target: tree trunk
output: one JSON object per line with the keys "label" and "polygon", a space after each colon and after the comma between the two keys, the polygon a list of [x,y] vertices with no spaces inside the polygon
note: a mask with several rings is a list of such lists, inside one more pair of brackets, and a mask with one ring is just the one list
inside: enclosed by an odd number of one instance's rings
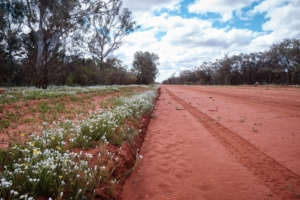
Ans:
{"label": "tree trunk", "polygon": [[290,86],[292,83],[292,75],[291,70],[288,70],[288,82]]}

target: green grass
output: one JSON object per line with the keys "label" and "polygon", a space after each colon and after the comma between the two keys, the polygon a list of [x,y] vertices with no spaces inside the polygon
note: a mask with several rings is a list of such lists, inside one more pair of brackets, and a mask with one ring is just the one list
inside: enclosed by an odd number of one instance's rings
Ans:
{"label": "green grass", "polygon": [[22,122],[25,123],[29,123],[33,121],[33,119],[31,118],[26,118],[22,119]]}
{"label": "green grass", "polygon": [[61,113],[65,111],[65,109],[66,109],[64,104],[60,103],[57,103],[55,106],[56,111]]}
{"label": "green grass", "polygon": [[4,120],[1,122],[1,126],[4,128],[8,128],[10,126],[10,122],[8,120]]}
{"label": "green grass", "polygon": [[39,111],[40,113],[44,113],[43,114],[48,112],[51,108],[51,106],[47,103],[49,102],[44,101],[40,104]]}
{"label": "green grass", "polygon": [[[134,136],[138,134],[139,122],[143,115],[150,115],[152,110],[157,88],[142,88],[142,92],[136,93],[132,92],[132,87],[114,87],[108,90],[103,91],[92,88],[91,94],[77,90],[77,94],[86,93],[88,98],[73,95],[69,98],[62,98],[63,94],[58,97],[55,93],[47,92],[39,93],[35,98],[43,98],[42,102],[36,107],[22,107],[27,110],[21,110],[15,113],[7,112],[6,119],[2,123],[14,123],[18,121],[18,117],[28,114],[33,115],[20,120],[24,124],[36,123],[35,117],[43,122],[40,135],[31,132],[27,133],[20,131],[10,138],[10,148],[6,150],[0,149],[0,183],[3,187],[0,191],[0,198],[7,199],[13,199],[28,198],[42,197],[56,199],[95,199],[95,188],[104,188],[111,196],[114,192],[115,185],[133,170],[134,166],[126,172],[116,177],[113,173],[120,164],[118,158],[122,145],[126,142],[131,143]],[[118,97],[110,98],[101,103],[93,103],[94,95],[118,92]],[[113,145],[118,151],[110,152],[106,146]],[[79,107],[75,109],[67,108],[70,102]],[[21,99],[27,97],[25,92],[15,96]],[[95,152],[93,154],[83,153],[84,149]],[[107,108],[96,110],[97,104]],[[136,163],[140,160],[137,152]],[[58,114],[63,112],[64,118]],[[94,109],[90,114],[88,109]]]}

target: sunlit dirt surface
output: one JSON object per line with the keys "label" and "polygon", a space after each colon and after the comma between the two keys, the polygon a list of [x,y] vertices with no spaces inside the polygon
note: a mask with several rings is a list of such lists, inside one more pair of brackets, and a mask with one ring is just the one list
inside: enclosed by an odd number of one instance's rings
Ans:
{"label": "sunlit dirt surface", "polygon": [[300,89],[291,87],[253,86],[224,87],[206,86],[169,86],[163,85],[161,89],[161,95],[158,100],[143,144],[140,153],[145,158],[128,178],[123,188],[123,199],[127,200],[136,199],[300,199]]}

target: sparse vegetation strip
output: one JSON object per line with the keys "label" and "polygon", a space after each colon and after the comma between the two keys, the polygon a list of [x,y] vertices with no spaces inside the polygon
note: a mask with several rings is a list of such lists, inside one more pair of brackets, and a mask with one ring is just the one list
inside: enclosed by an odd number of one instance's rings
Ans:
{"label": "sparse vegetation strip", "polygon": [[[6,149],[0,149],[0,197],[3,199],[33,199],[39,197],[45,197],[49,199],[94,199],[97,195],[101,195],[101,188],[105,188],[104,192],[113,195],[115,187],[122,176],[117,177],[113,175],[115,169],[121,164],[118,157],[122,149],[122,144],[129,143],[140,130],[130,124],[138,122],[143,115],[150,115],[152,111],[157,93],[157,86],[147,87],[147,91],[134,94],[130,93],[126,94],[114,99],[107,99],[109,107],[99,109],[91,113],[86,119],[75,121],[66,120],[53,123],[51,127],[47,122],[43,123],[43,129],[41,135],[22,133],[10,142],[10,148]],[[111,152],[108,147],[112,145],[118,146],[117,152]],[[137,150],[136,154],[137,162],[140,158]]]}
{"label": "sparse vegetation strip", "polygon": [[9,103],[14,103],[22,101],[31,100],[49,99],[53,98],[69,96],[80,94],[95,93],[102,94],[106,94],[110,93],[114,91],[120,91],[120,89],[125,88],[136,87],[136,85],[131,85],[133,86],[101,86],[79,87],[73,87],[63,86],[65,87],[55,86],[51,87],[46,90],[33,87],[14,87],[6,88],[4,93],[0,95],[0,105],[6,104]]}

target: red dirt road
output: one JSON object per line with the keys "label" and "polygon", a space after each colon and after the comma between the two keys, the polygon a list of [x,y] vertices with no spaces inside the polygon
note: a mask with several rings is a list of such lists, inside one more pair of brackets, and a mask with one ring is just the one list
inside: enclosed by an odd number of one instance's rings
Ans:
{"label": "red dirt road", "polygon": [[153,199],[157,200],[174,199],[300,199],[300,90],[294,88],[240,87],[170,86],[163,85],[161,91],[161,95],[157,102],[149,128],[140,152],[144,158],[127,180],[123,188],[123,200]]}

